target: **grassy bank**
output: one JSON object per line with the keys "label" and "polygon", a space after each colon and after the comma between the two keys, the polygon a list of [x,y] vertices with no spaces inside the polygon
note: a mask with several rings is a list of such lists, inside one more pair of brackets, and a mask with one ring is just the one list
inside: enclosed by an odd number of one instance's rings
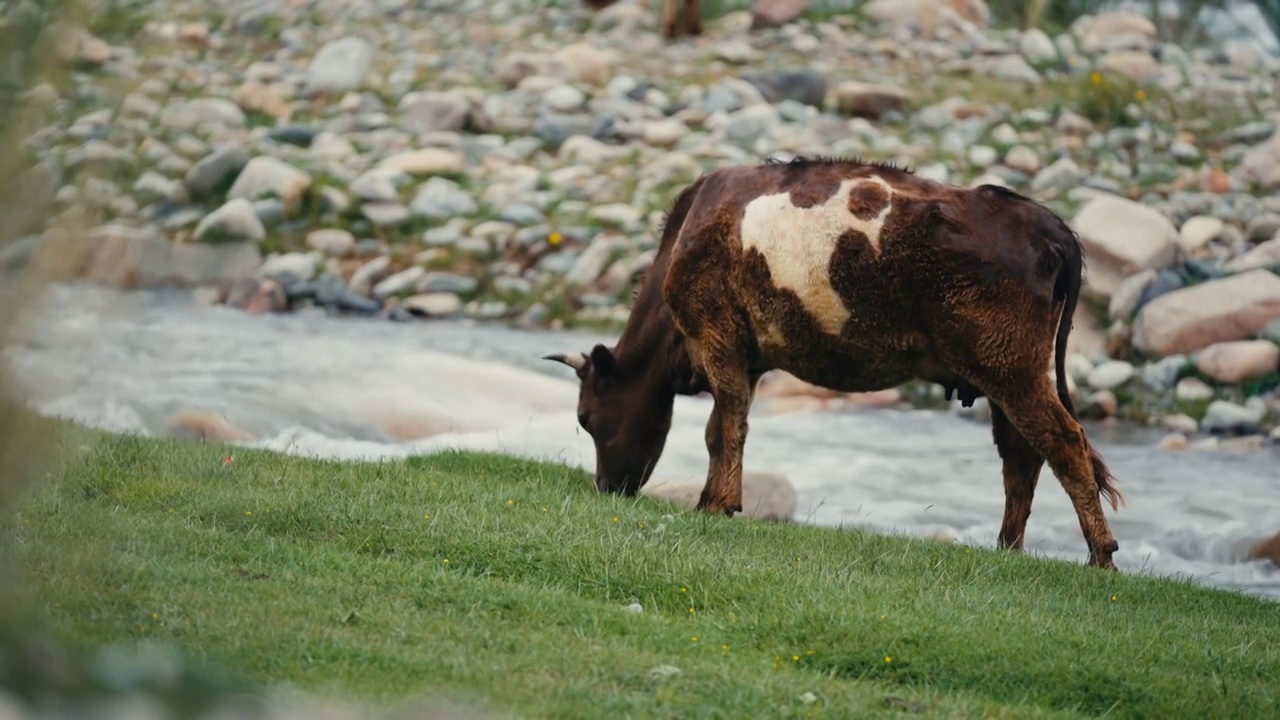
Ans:
{"label": "grassy bank", "polygon": [[62,427],[50,474],[5,522],[13,558],[27,571],[43,617],[64,636],[96,644],[157,638],[256,681],[356,695],[384,704],[424,692],[477,700],[530,717],[846,717],[882,713],[949,717],[1263,717],[1280,703],[1280,606],[1188,584],[1100,572],[1062,562],[858,532],[706,517],[654,501],[596,497],[579,471],[502,457],[459,453],[384,465],[325,464],[254,452],[205,445],[98,436]]}

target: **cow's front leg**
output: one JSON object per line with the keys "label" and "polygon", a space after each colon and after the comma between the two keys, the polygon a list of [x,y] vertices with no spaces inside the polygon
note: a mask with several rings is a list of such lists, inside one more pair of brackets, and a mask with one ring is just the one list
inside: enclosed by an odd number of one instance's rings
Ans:
{"label": "cow's front leg", "polygon": [[722,512],[730,516],[742,510],[743,453],[748,429],[748,416],[758,376],[743,370],[708,371],[714,403],[707,425],[705,438],[709,457],[709,467],[707,481],[697,507],[713,513]]}

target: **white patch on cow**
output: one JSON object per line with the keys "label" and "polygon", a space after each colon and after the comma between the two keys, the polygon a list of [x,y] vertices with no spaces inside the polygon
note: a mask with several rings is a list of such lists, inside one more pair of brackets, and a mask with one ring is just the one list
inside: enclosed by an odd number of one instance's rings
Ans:
{"label": "white patch on cow", "polygon": [[[833,196],[823,203],[807,208],[799,208],[792,203],[789,192],[760,196],[746,205],[741,225],[743,250],[754,248],[764,256],[776,287],[794,291],[823,330],[834,335],[839,334],[850,313],[832,287],[828,271],[830,260],[842,235],[849,230],[861,231],[867,238],[873,251],[879,253],[881,232],[892,207],[893,190],[889,184],[879,177],[845,179]],[[890,200],[878,216],[868,220],[860,219],[849,210],[850,192],[861,183],[876,183],[885,190]]]}

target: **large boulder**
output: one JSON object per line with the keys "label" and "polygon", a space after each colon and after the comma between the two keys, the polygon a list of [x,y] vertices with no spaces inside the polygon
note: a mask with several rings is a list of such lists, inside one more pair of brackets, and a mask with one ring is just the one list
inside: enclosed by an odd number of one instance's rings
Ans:
{"label": "large boulder", "polygon": [[1115,195],[1099,194],[1087,203],[1071,221],[1085,248],[1089,272],[1087,289],[1090,294],[1107,300],[1128,276],[1150,269],[1158,269],[1172,263],[1179,256],[1178,230],[1169,219],[1152,208]]}
{"label": "large boulder", "polygon": [[1147,16],[1131,10],[1116,10],[1093,15],[1082,15],[1072,26],[1071,31],[1079,38],[1081,50],[1089,54],[1098,54],[1120,49],[1146,50],[1154,47],[1157,36],[1156,26]]}
{"label": "large boulder", "polygon": [[1178,353],[1187,353],[1216,343],[1243,340],[1260,332],[1267,323],[1280,317],[1280,277],[1266,270],[1258,269],[1166,293],[1154,299],[1140,310],[1134,325],[1133,342],[1137,349],[1151,356],[1166,356]]}
{"label": "large boulder", "polygon": [[753,29],[784,25],[798,19],[808,7],[808,0],[756,0],[751,12]]}
{"label": "large boulder", "polygon": [[57,255],[72,274],[96,283],[122,288],[192,287],[227,284],[238,279],[255,277],[262,260],[261,252],[256,242],[192,243],[170,243],[153,230],[112,223],[94,228],[83,235],[43,240],[37,252]]}
{"label": "large boulder", "polygon": [[1201,350],[1196,361],[1198,370],[1203,374],[1221,383],[1234,384],[1263,377],[1276,370],[1280,363],[1280,346],[1267,340],[1258,339],[1217,343]]}
{"label": "large boulder", "polygon": [[919,30],[931,36],[934,29],[945,22],[953,23],[958,19],[984,28],[989,23],[990,13],[984,0],[870,0],[862,6],[862,12],[869,18],[882,23],[898,26],[906,26]]}
{"label": "large boulder", "polygon": [[[742,516],[764,520],[787,521],[792,519],[796,511],[796,498],[794,489],[786,477],[778,473],[744,472],[742,480]],[[649,481],[641,491],[643,495],[666,500],[691,509],[696,507],[705,483],[703,479],[688,481]]]}

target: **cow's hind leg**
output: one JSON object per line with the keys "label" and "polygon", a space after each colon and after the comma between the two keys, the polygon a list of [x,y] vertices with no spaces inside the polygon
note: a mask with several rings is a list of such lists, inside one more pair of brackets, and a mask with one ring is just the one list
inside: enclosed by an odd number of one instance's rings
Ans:
{"label": "cow's hind leg", "polygon": [[683,0],[663,0],[663,35],[669,39],[674,38],[679,34],[680,16],[680,5]]}
{"label": "cow's hind leg", "polygon": [[687,33],[692,36],[697,36],[701,35],[703,31],[702,14],[702,0],[684,0],[685,18],[685,28]]}
{"label": "cow's hind leg", "polygon": [[991,402],[991,415],[994,441],[1003,463],[1002,469],[1005,491],[1005,512],[998,540],[999,547],[1021,550],[1024,542],[1024,536],[1044,458],[1022,435],[1013,425],[1001,407]]}
{"label": "cow's hind leg", "polygon": [[1032,448],[1046,459],[1073,503],[1090,555],[1089,565],[1114,569],[1112,557],[1118,548],[1102,509],[1100,497],[1101,479],[1097,473],[1106,473],[1105,468],[1088,443],[1083,428],[1061,403],[1047,376],[1038,372],[1022,382],[986,383],[985,392],[993,403],[1000,406],[1010,421]]}

